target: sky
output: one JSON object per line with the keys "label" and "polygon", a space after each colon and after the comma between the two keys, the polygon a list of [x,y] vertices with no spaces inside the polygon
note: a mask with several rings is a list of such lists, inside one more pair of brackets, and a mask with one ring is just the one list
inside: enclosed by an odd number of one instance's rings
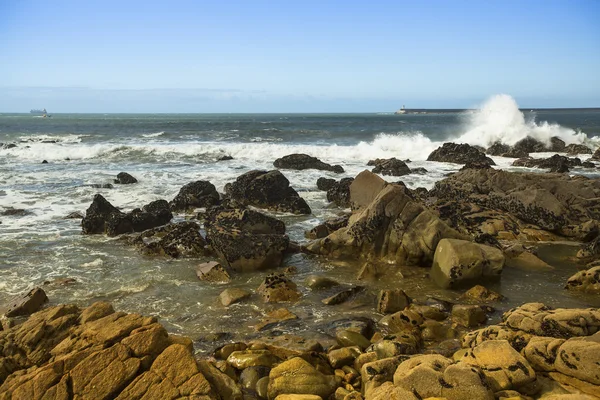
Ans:
{"label": "sky", "polygon": [[53,112],[379,112],[407,108],[468,108],[477,106],[494,94],[505,93],[513,96],[521,107],[600,107],[600,0],[514,0],[492,1],[469,0],[377,1],[276,1],[250,0],[230,1],[140,1],[134,0],[74,1],[0,0],[0,112],[27,112],[32,108],[45,108]]}

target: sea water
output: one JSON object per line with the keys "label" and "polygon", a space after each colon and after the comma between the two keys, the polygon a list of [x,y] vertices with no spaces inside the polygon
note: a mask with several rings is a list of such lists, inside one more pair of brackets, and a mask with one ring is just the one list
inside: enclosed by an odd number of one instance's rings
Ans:
{"label": "sea water", "polygon": [[[172,200],[183,185],[196,180],[209,180],[222,193],[225,184],[251,169],[271,170],[275,159],[291,153],[305,153],[346,169],[344,174],[312,170],[282,172],[311,207],[312,215],[302,216],[269,213],[285,221],[291,240],[304,241],[304,231],[343,211],[328,204],[325,194],[315,187],[318,177],[339,178],[357,176],[371,159],[394,157],[409,161],[410,168],[423,167],[429,172],[385,179],[404,182],[410,188],[423,187],[430,189],[444,176],[459,169],[461,165],[425,161],[428,155],[444,142],[453,141],[487,147],[497,140],[512,144],[529,135],[547,143],[553,135],[568,143],[583,143],[595,150],[600,144],[600,110],[553,110],[521,111],[511,96],[494,96],[478,110],[396,115],[390,113],[366,114],[54,114],[51,119],[22,114],[0,114],[0,184],[0,213],[11,208],[24,210],[23,214],[0,216],[0,304],[30,288],[62,278],[72,278],[76,282],[65,285],[54,283],[43,286],[53,304],[72,302],[84,306],[99,300],[111,301],[116,309],[157,316],[170,331],[190,335],[202,349],[201,337],[214,331],[246,335],[254,333],[253,327],[270,308],[255,297],[227,309],[219,304],[218,294],[228,286],[255,290],[268,272],[235,274],[230,285],[211,285],[197,280],[194,267],[204,260],[177,260],[144,256],[118,239],[99,235],[82,235],[79,219],[64,219],[70,212],[84,213],[97,192],[125,212],[158,199]],[[311,292],[302,284],[309,274],[324,274],[350,286],[358,283],[355,278],[358,266],[300,254],[288,258],[283,266],[294,266],[298,272],[291,276],[305,296],[298,303],[285,305],[301,318],[280,329],[297,333],[318,330],[329,319],[362,314],[372,317],[377,290],[397,286],[418,299],[430,294],[454,300],[461,292],[440,290],[426,277],[427,269],[391,266],[386,279],[369,283],[367,291],[346,305],[327,307],[319,301],[334,292]],[[500,310],[528,301],[541,301],[553,306],[600,306],[599,300],[562,290],[567,278],[577,270],[572,264],[555,261],[553,272],[505,270],[501,282],[492,287],[509,297]],[[91,186],[111,183],[120,171],[128,172],[140,181],[136,184],[100,189]],[[533,171],[509,166],[514,159],[493,157],[498,168]],[[575,170],[571,173],[598,176],[594,171]],[[568,255],[577,250],[567,245],[561,251]],[[223,155],[233,156],[233,160],[216,162]]]}

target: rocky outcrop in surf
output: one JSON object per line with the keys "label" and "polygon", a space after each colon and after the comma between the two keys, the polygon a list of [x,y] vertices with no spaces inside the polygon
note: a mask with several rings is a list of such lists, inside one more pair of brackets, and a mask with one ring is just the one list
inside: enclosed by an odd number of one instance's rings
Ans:
{"label": "rocky outcrop in surf", "polygon": [[465,164],[469,162],[487,163],[489,165],[495,165],[494,161],[490,158],[485,156],[485,154],[476,147],[466,144],[444,143],[442,146],[435,150],[428,156],[427,161],[449,162],[450,163]]}
{"label": "rocky outcrop in surf", "polygon": [[182,187],[177,195],[170,203],[171,209],[177,212],[186,211],[190,211],[196,208],[209,207],[218,204],[220,200],[220,197],[214,185],[207,181],[196,181],[187,184]]}
{"label": "rocky outcrop in surf", "polygon": [[366,164],[369,166],[374,166],[372,172],[384,175],[393,176],[401,176],[406,175],[411,173],[411,171],[404,161],[394,158],[389,159],[379,159],[371,160]]}
{"label": "rocky outcrop in surf", "polygon": [[276,168],[300,170],[311,169],[323,170],[338,173],[343,173],[345,169],[340,165],[331,165],[323,162],[317,158],[304,154],[291,154],[275,160],[273,164]]}

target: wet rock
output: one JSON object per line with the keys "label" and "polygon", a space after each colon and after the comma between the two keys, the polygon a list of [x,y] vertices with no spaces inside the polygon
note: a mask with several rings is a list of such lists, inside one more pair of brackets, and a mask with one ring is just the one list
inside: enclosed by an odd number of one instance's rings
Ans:
{"label": "wet rock", "polygon": [[366,337],[360,333],[349,329],[345,329],[337,332],[336,339],[339,344],[344,347],[358,347],[362,352],[371,345],[370,341]]}
{"label": "wet rock", "polygon": [[311,211],[308,205],[289,184],[287,179],[279,170],[266,171],[252,170],[240,176],[233,183],[228,183],[225,187],[225,191],[232,201],[241,205],[250,205],[275,211],[288,212],[295,214],[310,214]]}
{"label": "wet rock", "polygon": [[468,328],[476,327],[486,322],[487,318],[486,312],[480,306],[474,305],[455,305],[452,310],[452,319],[457,323]]}
{"label": "wet rock", "polygon": [[466,356],[461,359],[461,362],[471,365],[479,367],[482,371],[491,385],[491,390],[496,391],[513,389],[518,390],[522,387],[536,380],[536,373],[525,358],[520,354],[505,340],[493,340],[481,343],[472,349]]}
{"label": "wet rock", "polygon": [[412,168],[410,171],[411,174],[419,174],[424,175],[428,173],[429,171],[426,169],[422,167],[418,167],[416,168]]}
{"label": "wet rock", "polygon": [[489,164],[484,162],[476,161],[475,162],[469,161],[459,170],[461,171],[469,169],[488,169],[492,168]]}
{"label": "wet rock", "polygon": [[377,303],[377,310],[379,313],[386,314],[394,313],[402,310],[410,305],[411,300],[402,289],[386,289],[379,292]]}
{"label": "wet rock", "polygon": [[227,161],[235,159],[232,156],[228,155],[223,155],[225,156],[221,156],[217,158],[217,161]]}
{"label": "wet rock", "polygon": [[318,225],[309,231],[305,232],[305,237],[309,239],[317,239],[325,237],[343,227],[347,226],[349,219],[349,215],[344,215],[337,217],[331,218],[327,220],[322,224]]}
{"label": "wet rock", "polygon": [[187,211],[197,208],[214,206],[219,203],[220,197],[213,184],[207,181],[196,181],[184,185],[176,196],[170,203],[171,209],[176,212]]}
{"label": "wet rock", "polygon": [[478,149],[470,145],[466,144],[444,143],[443,146],[435,150],[428,156],[427,161],[449,162],[450,163],[465,164],[468,162],[474,162],[483,163],[491,165],[495,165],[494,161],[490,158],[485,156],[485,154]]}
{"label": "wet rock", "polygon": [[244,398],[241,390],[233,379],[215,367],[214,365],[207,361],[198,361],[198,367],[200,371],[217,393],[224,398],[234,400],[243,400]]}
{"label": "wet rock", "polygon": [[196,273],[199,279],[203,281],[221,283],[225,283],[230,281],[231,279],[229,272],[219,263],[215,261],[205,263],[201,264],[196,267]]}
{"label": "wet rock", "polygon": [[327,355],[330,365],[334,368],[338,369],[344,366],[349,366],[353,364],[356,357],[361,354],[361,350],[357,347],[343,347],[343,348],[331,350]]}
{"label": "wet rock", "polygon": [[291,154],[275,160],[273,164],[276,168],[291,169],[299,170],[312,169],[331,171],[337,173],[343,173],[344,169],[339,165],[332,165],[325,163],[318,159],[305,154]]}
{"label": "wet rock", "polygon": [[6,207],[0,214],[0,215],[5,216],[24,216],[29,214],[28,210],[14,208],[10,207]]}
{"label": "wet rock", "polygon": [[529,136],[523,139],[522,139],[516,143],[513,147],[514,150],[521,151],[526,153],[541,152],[546,152],[550,149],[543,143]]}
{"label": "wet rock", "polygon": [[502,143],[500,142],[496,142],[490,146],[486,151],[487,154],[494,156],[502,156],[510,150],[510,146]]}
{"label": "wet rock", "polygon": [[249,367],[243,370],[240,375],[240,383],[242,388],[253,391],[256,391],[257,382],[264,377],[268,377],[270,370],[270,368],[262,366],[252,366],[254,367]]}
{"label": "wet rock", "polygon": [[407,356],[398,356],[367,363],[362,366],[360,372],[361,373],[362,389],[365,398],[370,399],[377,393],[375,390],[387,382],[391,384],[391,380],[393,379],[394,373],[401,362],[407,359]]}
{"label": "wet rock", "polygon": [[28,292],[24,295],[16,297],[8,301],[2,308],[2,312],[0,313],[7,317],[13,317],[27,315],[31,314],[41,309],[44,304],[48,302],[48,298],[43,289],[36,287]]}
{"label": "wet rock", "polygon": [[431,271],[431,276],[437,285],[443,288],[455,288],[473,283],[483,279],[496,279],[500,277],[505,260],[504,256],[500,250],[492,247],[455,239],[442,239],[438,244],[436,250]]}
{"label": "wet rock", "polygon": [[590,160],[596,161],[600,161],[600,148],[599,148],[595,150]]}
{"label": "wet rock", "polygon": [[337,181],[335,179],[320,177],[317,181],[317,188],[322,191],[327,191],[335,185]]}
{"label": "wet rock", "polygon": [[251,292],[240,288],[228,288],[223,291],[219,296],[221,303],[226,307],[232,304],[237,303],[251,296]]}
{"label": "wet rock", "polygon": [[335,183],[327,192],[327,200],[334,203],[339,207],[345,208],[350,207],[350,186],[354,180],[354,178],[342,178],[340,181]]}
{"label": "wet rock", "polygon": [[596,266],[591,268],[587,270],[580,271],[575,274],[569,278],[565,287],[566,289],[570,290],[586,292],[591,293],[595,293],[600,294],[600,266]]}
{"label": "wet rock", "polygon": [[358,259],[363,258],[393,262],[410,265],[429,265],[433,258],[433,251],[442,237],[464,237],[441,221],[438,217],[413,198],[408,189],[399,185],[387,184],[374,174],[368,171],[363,171],[357,177],[350,187],[352,208],[356,211],[349,224],[324,238],[315,240],[305,247],[308,252],[336,258],[349,258]]}
{"label": "wet rock", "polygon": [[242,351],[235,351],[230,354],[227,359],[227,363],[229,364],[238,370],[242,370],[251,367],[261,366],[270,368],[280,360],[267,350],[244,350]]}
{"label": "wet rock", "polygon": [[115,184],[133,184],[138,182],[138,180],[127,172],[120,172],[117,176],[117,177],[114,181]]}
{"label": "wet rock", "polygon": [[383,276],[388,269],[384,265],[377,263],[366,261],[362,266],[357,275],[357,280],[378,280],[382,276]]}
{"label": "wet rock", "polygon": [[503,300],[504,296],[498,293],[484,287],[480,285],[475,285],[464,293],[461,297],[461,299],[474,301],[482,303],[487,302],[495,302]]}
{"label": "wet rock", "polygon": [[306,280],[306,284],[310,289],[315,290],[325,289],[333,287],[340,284],[336,281],[327,277],[315,275],[310,275]]}
{"label": "wet rock", "polygon": [[289,302],[297,301],[301,297],[301,293],[298,290],[296,284],[283,275],[269,274],[257,289],[257,291],[266,303]]}
{"label": "wet rock", "polygon": [[44,164],[48,164],[48,161],[46,160],[44,160],[40,163]]}
{"label": "wet rock", "polygon": [[261,331],[265,329],[269,329],[273,327],[281,322],[285,321],[298,319],[298,316],[285,308],[280,308],[267,313],[266,316],[259,323],[254,326],[255,331]]}
{"label": "wet rock", "polygon": [[326,398],[333,394],[341,382],[338,378],[332,375],[324,375],[306,361],[299,357],[295,357],[280,364],[273,368],[269,374],[268,399],[274,399],[281,394],[310,394],[319,396]]}
{"label": "wet rock", "polygon": [[326,305],[335,305],[343,303],[349,300],[350,298],[358,293],[362,292],[366,288],[363,286],[356,286],[344,290],[337,293],[327,298],[322,300],[322,303]]}
{"label": "wet rock", "polygon": [[67,219],[82,219],[85,217],[79,212],[73,212],[69,214],[64,218]]}
{"label": "wet rock", "polygon": [[520,148],[511,148],[511,149],[506,152],[507,153],[502,154],[503,157],[512,158],[517,158],[517,159],[529,157],[529,152],[526,151]]}
{"label": "wet rock", "polygon": [[378,159],[369,161],[367,165],[370,166],[374,166],[372,172],[379,174],[393,176],[401,176],[406,175],[411,173],[410,168],[401,160],[394,158],[389,159]]}
{"label": "wet rock", "polygon": [[168,204],[167,200],[157,200],[143,206],[141,210],[135,208],[131,213],[127,214],[130,216],[133,228],[135,232],[140,232],[167,224],[173,217]]}
{"label": "wet rock", "polygon": [[543,159],[529,157],[516,159],[512,165],[517,166],[533,168],[535,167],[540,168],[548,168],[552,172],[560,173],[569,172],[569,168],[581,166],[581,161],[578,157],[573,159],[556,154],[549,158]]}
{"label": "wet rock", "polygon": [[592,150],[588,147],[584,145],[580,144],[569,144],[569,145],[565,147],[564,151],[569,155],[588,154],[593,154]]}
{"label": "wet rock", "polygon": [[91,184],[88,186],[92,188],[105,189],[112,189],[113,187],[113,185],[109,183],[105,183],[103,184]]}
{"label": "wet rock", "polygon": [[150,255],[168,256],[175,258],[181,258],[200,257],[209,253],[206,247],[206,242],[199,232],[200,227],[197,223],[190,221],[181,222],[147,230],[136,237],[130,242],[139,247],[143,253]]}

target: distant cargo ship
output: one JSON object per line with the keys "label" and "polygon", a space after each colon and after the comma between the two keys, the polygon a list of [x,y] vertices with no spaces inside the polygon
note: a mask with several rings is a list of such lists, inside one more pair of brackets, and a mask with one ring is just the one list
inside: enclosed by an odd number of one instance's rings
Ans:
{"label": "distant cargo ship", "polygon": [[45,118],[47,117],[51,117],[52,116],[48,114],[45,108],[43,109],[31,109],[29,113],[37,116],[41,116]]}
{"label": "distant cargo ship", "polygon": [[396,111],[395,114],[405,114],[406,112],[405,106],[403,105],[401,109]]}

